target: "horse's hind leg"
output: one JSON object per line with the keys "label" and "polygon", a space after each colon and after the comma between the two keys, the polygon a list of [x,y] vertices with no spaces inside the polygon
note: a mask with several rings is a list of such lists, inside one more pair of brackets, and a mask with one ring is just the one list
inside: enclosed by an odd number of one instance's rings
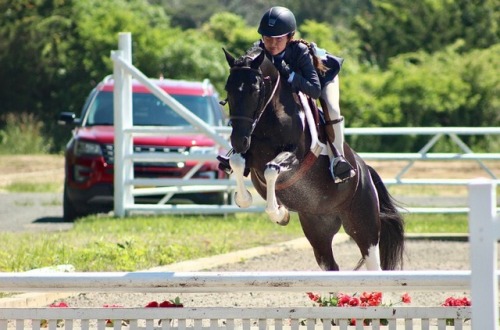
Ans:
{"label": "horse's hind leg", "polygon": [[379,246],[380,220],[379,222],[378,211],[376,200],[376,196],[372,199],[366,195],[357,199],[353,199],[353,204],[360,204],[362,199],[364,204],[364,208],[359,208],[356,212],[352,212],[349,216],[343,219],[343,226],[346,232],[356,243],[362,255],[362,259],[357,268],[361,266],[363,262],[368,270],[382,270],[381,265]]}
{"label": "horse's hind leg", "polygon": [[364,263],[368,271],[369,270],[382,270],[381,265],[379,247],[379,235],[380,227],[376,224],[379,222],[376,210],[372,212],[367,212],[361,211],[355,215],[351,215],[348,220],[343,222],[343,225],[346,232],[356,243],[361,253],[362,259],[356,269],[357,269]]}
{"label": "horse's hind leg", "polygon": [[334,258],[332,247],[333,238],[340,228],[341,224],[340,219],[336,217],[332,219],[332,216],[316,216],[306,215],[302,213],[299,213],[299,218],[305,235],[312,247],[317,262],[321,269],[328,271],[338,271],[339,267]]}

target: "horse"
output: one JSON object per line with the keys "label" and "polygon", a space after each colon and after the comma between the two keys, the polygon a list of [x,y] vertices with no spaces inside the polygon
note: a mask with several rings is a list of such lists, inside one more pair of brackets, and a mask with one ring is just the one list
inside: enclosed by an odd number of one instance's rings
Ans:
{"label": "horse", "polygon": [[289,211],[297,212],[303,232],[312,247],[317,264],[322,270],[338,271],[339,267],[334,257],[332,246],[333,238],[343,225],[344,230],[356,243],[362,256],[355,269],[359,269],[364,263],[368,270],[394,270],[403,266],[404,239],[404,221],[396,205],[377,172],[365,163],[359,155],[345,143],[345,157],[355,168],[356,176],[344,183],[335,183],[329,171],[329,159],[314,129],[305,118],[309,116],[299,101],[305,96],[293,92],[290,84],[282,80],[279,73],[260,47],[253,47],[238,59],[223,48],[230,70],[225,86],[231,129],[230,140],[233,149],[228,160],[236,182],[234,200],[239,207],[250,207],[253,196],[245,189],[244,176],[250,173],[252,183],[256,191],[267,201],[266,210],[272,221],[282,225],[288,224],[290,217]]}

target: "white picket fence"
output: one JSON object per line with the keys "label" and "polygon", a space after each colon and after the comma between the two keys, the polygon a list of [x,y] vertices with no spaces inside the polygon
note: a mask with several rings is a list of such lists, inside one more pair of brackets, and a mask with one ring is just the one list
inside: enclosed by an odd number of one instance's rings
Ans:
{"label": "white picket fence", "polygon": [[472,307],[298,307],[271,307],[247,308],[225,307],[143,308],[0,308],[0,330],[13,329],[40,329],[41,320],[45,320],[50,329],[56,329],[59,320],[64,320],[65,329],[105,329],[107,320],[114,320],[113,329],[125,327],[133,329],[275,329],[352,329],[348,324],[350,319],[373,319],[371,327],[363,327],[359,321],[355,329],[381,329],[382,319],[388,320],[388,329],[449,329],[446,320],[454,320],[454,329],[470,328],[471,324],[466,320],[471,319],[473,329],[498,329],[499,315],[498,306],[498,283],[500,279],[497,263],[497,242],[500,238],[500,218],[496,211],[496,185],[490,180],[478,180],[469,186],[471,271],[402,271],[380,272],[357,271],[329,272],[190,272],[74,273],[0,273],[0,292],[151,292],[174,293],[220,293],[249,291],[290,292],[330,292],[332,287],[339,291],[358,292],[370,290],[396,292],[400,291],[411,292],[471,290]]}

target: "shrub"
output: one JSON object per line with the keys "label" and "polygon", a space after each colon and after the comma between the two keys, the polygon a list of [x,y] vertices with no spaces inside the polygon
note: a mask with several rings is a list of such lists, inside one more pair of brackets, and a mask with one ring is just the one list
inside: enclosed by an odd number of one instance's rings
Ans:
{"label": "shrub", "polygon": [[39,121],[33,114],[23,113],[19,114],[9,113],[4,115],[0,119],[0,121],[5,123],[5,126],[0,131],[0,154],[40,154],[47,153],[50,149],[51,145],[42,134],[43,122]]}

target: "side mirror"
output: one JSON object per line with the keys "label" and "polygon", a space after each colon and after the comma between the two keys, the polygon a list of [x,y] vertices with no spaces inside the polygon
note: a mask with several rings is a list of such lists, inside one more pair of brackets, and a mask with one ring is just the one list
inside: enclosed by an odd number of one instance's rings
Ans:
{"label": "side mirror", "polygon": [[59,114],[59,116],[57,122],[60,125],[68,125],[75,124],[76,120],[76,116],[75,113],[71,112],[63,112]]}

